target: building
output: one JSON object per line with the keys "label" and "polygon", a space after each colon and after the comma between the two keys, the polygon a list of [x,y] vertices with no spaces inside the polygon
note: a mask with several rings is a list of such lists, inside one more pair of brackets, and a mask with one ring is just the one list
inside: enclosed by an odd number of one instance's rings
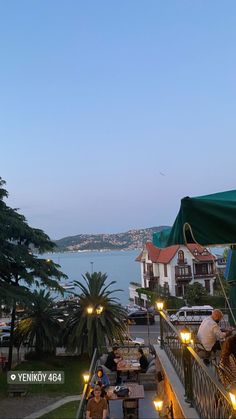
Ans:
{"label": "building", "polygon": [[[139,256],[135,260],[140,263],[141,269],[141,287],[149,289],[153,291],[158,291],[161,285],[163,290],[173,296],[184,297],[187,285],[197,282],[204,286],[207,292],[212,295],[216,269],[216,258],[208,249],[197,244],[189,244],[186,246],[176,245],[165,248],[159,248],[154,246],[152,242],[147,242]],[[142,293],[141,300],[136,290],[138,287],[131,283],[129,288],[131,300],[138,304],[146,305],[147,297]]]}

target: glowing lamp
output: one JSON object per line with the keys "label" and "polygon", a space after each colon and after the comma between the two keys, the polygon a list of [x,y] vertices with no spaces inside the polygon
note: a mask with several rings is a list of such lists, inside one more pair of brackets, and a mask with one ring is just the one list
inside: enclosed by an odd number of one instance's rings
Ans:
{"label": "glowing lamp", "polygon": [[230,386],[229,393],[230,398],[232,405],[233,409],[236,410],[236,384],[234,383]]}
{"label": "glowing lamp", "polygon": [[103,311],[103,306],[99,306],[96,310],[96,312],[99,316]]}
{"label": "glowing lamp", "polygon": [[153,400],[155,401],[153,402],[155,407],[155,410],[159,412],[162,410],[163,406],[163,400],[159,399],[155,399],[157,400]]}
{"label": "glowing lamp", "polygon": [[94,307],[91,306],[87,307],[87,312],[88,314],[92,314],[93,312],[93,308]]}
{"label": "glowing lamp", "polygon": [[183,329],[182,330],[180,333],[181,338],[182,342],[182,343],[186,344],[190,344],[191,340],[191,332],[187,327]]}
{"label": "glowing lamp", "polygon": [[163,301],[157,301],[156,303],[157,309],[158,311],[162,311],[164,306],[164,305]]}
{"label": "glowing lamp", "polygon": [[83,375],[84,383],[87,384],[88,383],[90,378],[90,374],[87,372],[83,373]]}

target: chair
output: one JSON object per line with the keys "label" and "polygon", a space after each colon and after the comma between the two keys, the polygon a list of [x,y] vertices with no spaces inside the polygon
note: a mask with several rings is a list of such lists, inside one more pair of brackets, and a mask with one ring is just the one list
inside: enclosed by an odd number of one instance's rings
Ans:
{"label": "chair", "polygon": [[123,415],[124,419],[138,419],[138,400],[134,399],[126,399],[128,400],[123,400]]}

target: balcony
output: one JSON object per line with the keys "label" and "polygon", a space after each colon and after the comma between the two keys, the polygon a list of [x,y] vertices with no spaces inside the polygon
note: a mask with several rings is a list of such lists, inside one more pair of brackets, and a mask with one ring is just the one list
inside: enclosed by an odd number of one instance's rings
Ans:
{"label": "balcony", "polygon": [[178,282],[184,283],[182,282],[186,282],[186,283],[191,281],[192,280],[192,276],[191,274],[181,275],[176,274],[175,276],[175,280],[178,284]]}
{"label": "balcony", "polygon": [[153,279],[149,280],[149,286],[148,288],[152,291],[158,291],[159,289],[159,277],[153,277]]}
{"label": "balcony", "polygon": [[202,273],[196,273],[198,274],[194,274],[194,279],[213,279],[215,276],[215,274],[211,273],[212,274]]}

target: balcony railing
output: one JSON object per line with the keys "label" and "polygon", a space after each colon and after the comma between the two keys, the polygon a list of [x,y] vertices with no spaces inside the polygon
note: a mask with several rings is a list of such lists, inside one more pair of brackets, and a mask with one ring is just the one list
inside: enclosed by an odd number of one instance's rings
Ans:
{"label": "balcony railing", "polygon": [[176,281],[182,281],[180,282],[184,281],[188,282],[192,280],[192,276],[191,274],[181,275],[177,275],[176,273],[175,278]]}
{"label": "balcony railing", "polygon": [[160,311],[161,346],[165,351],[176,371],[181,381],[185,388],[186,401],[195,408],[202,419],[211,419],[215,418],[228,419],[232,413],[232,408],[228,394],[222,385],[211,370],[205,366],[203,362],[192,347],[189,345],[182,346],[181,340],[179,332],[170,321],[166,312]]}
{"label": "balcony railing", "polygon": [[215,276],[215,274],[213,273],[210,274],[206,273],[196,273],[198,274],[194,274],[194,279],[208,278],[211,279],[209,278],[214,278]]}

